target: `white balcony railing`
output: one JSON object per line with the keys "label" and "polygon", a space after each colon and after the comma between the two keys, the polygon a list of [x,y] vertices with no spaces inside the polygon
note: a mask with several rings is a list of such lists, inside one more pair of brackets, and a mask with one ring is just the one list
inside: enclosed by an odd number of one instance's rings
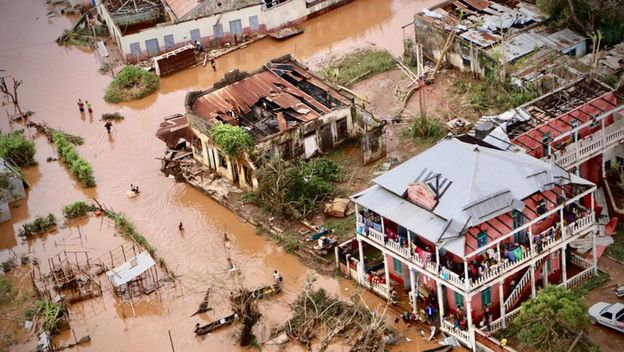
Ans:
{"label": "white balcony railing", "polygon": [[507,311],[517,303],[520,298],[523,291],[527,284],[529,283],[531,275],[530,276],[531,271],[527,270],[516,286],[504,302],[504,307],[506,311]]}
{"label": "white balcony railing", "polygon": [[[520,312],[521,307],[519,307],[514,310],[510,312],[508,312],[505,316],[505,323],[507,327],[516,317],[517,317]],[[498,318],[490,323],[490,332],[495,332],[503,328],[503,322],[501,318]]]}
{"label": "white balcony railing", "polygon": [[594,267],[591,267],[584,270],[578,274],[567,280],[567,287],[569,288],[573,288],[580,285],[581,284],[593,276]]}
{"label": "white balcony railing", "polygon": [[443,331],[456,337],[457,338],[467,346],[471,346],[470,339],[471,341],[470,336],[468,332],[454,327],[452,323],[446,320],[442,320],[441,329]]}
{"label": "white balcony railing", "polygon": [[591,135],[567,146],[563,152],[557,151],[552,154],[556,163],[563,168],[568,168],[576,163],[592,157],[596,155],[603,150],[613,145],[618,144],[620,140],[624,138],[624,120],[620,119],[612,124],[607,126],[602,130],[597,131]]}

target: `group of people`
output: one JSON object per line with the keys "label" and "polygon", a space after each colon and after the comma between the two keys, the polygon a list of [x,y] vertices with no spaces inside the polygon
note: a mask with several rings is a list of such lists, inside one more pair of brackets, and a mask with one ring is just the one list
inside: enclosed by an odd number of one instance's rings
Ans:
{"label": "group of people", "polygon": [[86,112],[85,111],[85,107],[86,107],[89,114],[93,113],[92,106],[86,99],[84,103],[83,103],[81,99],[78,99],[77,106],[78,104],[79,110],[82,113]]}
{"label": "group of people", "polygon": [[[204,52],[204,47],[200,40],[196,40],[192,43],[194,44],[196,53],[200,53]],[[213,70],[214,71],[216,71],[216,62],[214,57],[211,57],[210,59],[210,63]]]}

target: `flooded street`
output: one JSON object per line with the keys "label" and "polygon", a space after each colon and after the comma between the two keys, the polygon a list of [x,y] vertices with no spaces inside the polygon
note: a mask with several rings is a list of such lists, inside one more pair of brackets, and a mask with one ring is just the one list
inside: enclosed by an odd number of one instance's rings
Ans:
{"label": "flooded street", "polygon": [[[85,144],[77,148],[81,156],[93,165],[97,188],[85,189],[80,186],[65,166],[58,162],[46,162],[47,157],[55,156],[54,147],[41,137],[36,138],[38,166],[24,169],[24,175],[31,186],[26,199],[16,202],[11,221],[0,224],[0,261],[26,253],[43,261],[59,252],[79,245],[90,250],[105,251],[119,246],[122,241],[108,221],[93,217],[77,226],[72,226],[33,240],[24,241],[16,235],[21,225],[39,215],[53,213],[60,219],[62,207],[74,201],[96,198],[104,205],[126,214],[181,280],[178,287],[144,297],[132,307],[113,298],[111,294],[71,306],[72,327],[78,337],[91,335],[92,344],[74,349],[82,351],[171,351],[168,333],[170,329],[176,351],[227,351],[239,349],[231,334],[238,329],[225,329],[202,339],[194,337],[193,326],[197,321],[206,322],[229,313],[226,303],[228,292],[242,282],[251,288],[272,282],[271,272],[277,268],[284,277],[285,293],[261,304],[260,340],[266,340],[272,328],[288,320],[288,303],[294,300],[311,271],[296,258],[257,234],[253,227],[239,221],[238,217],[189,186],[169,180],[160,173],[160,157],[166,146],[153,135],[164,116],[183,111],[183,101],[187,91],[207,88],[231,69],[254,70],[272,58],[289,53],[304,61],[340,53],[353,48],[371,45],[386,48],[396,55],[401,53],[403,36],[401,27],[411,21],[413,14],[435,1],[387,0],[359,0],[303,24],[304,34],[283,42],[264,39],[218,59],[216,73],[209,67],[192,68],[161,80],[161,89],[140,101],[115,105],[105,103],[102,98],[110,77],[98,74],[99,62],[95,54],[74,48],[59,47],[53,40],[72,24],[66,17],[47,18],[47,8],[42,0],[0,0],[0,69],[24,82],[19,92],[22,109],[36,112],[32,119],[83,137]],[[318,277],[317,284],[332,292],[347,296],[356,289],[352,282],[341,282],[329,277]],[[212,286],[215,293],[210,300],[215,310],[200,318],[190,316],[201,300],[206,289]],[[108,136],[100,117],[101,113],[118,111],[127,118],[114,125],[112,134]],[[76,104],[78,98],[90,101],[94,109],[93,115],[79,113]],[[242,274],[239,281],[226,271],[228,252]],[[139,184],[142,194],[132,200],[125,195],[130,184]],[[225,231],[234,243],[228,251],[222,239]],[[4,132],[11,129],[3,116],[0,126]],[[65,344],[73,341],[71,334],[65,333],[61,339]],[[184,222],[185,233],[178,232],[178,222]],[[383,303],[367,294],[371,302]]]}

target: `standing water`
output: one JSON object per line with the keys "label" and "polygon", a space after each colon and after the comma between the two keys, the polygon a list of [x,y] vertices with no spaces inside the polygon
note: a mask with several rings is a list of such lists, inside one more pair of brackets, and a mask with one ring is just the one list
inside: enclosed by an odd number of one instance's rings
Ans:
{"label": "standing water", "polygon": [[[400,54],[403,39],[402,26],[412,21],[413,14],[435,1],[385,0],[358,0],[303,24],[304,34],[282,42],[264,39],[218,59],[216,73],[209,66],[189,69],[161,80],[161,88],[155,93],[139,101],[115,105],[105,103],[101,97],[111,77],[98,74],[99,62],[95,54],[75,48],[60,47],[53,41],[72,23],[65,17],[49,17],[43,0],[0,0],[0,69],[24,82],[19,92],[22,109],[36,112],[32,119],[83,137],[86,143],[77,150],[93,167],[98,187],[83,189],[60,162],[46,162],[46,157],[55,156],[54,148],[42,137],[35,138],[38,166],[25,169],[23,174],[31,186],[26,199],[16,202],[11,221],[0,224],[0,260],[25,253],[38,258],[43,262],[60,251],[74,248],[79,240],[82,248],[99,251],[115,248],[123,241],[114,235],[112,225],[96,217],[43,237],[24,241],[16,235],[21,225],[39,215],[53,213],[60,217],[62,207],[74,201],[96,198],[105,205],[126,214],[180,278],[180,283],[176,289],[144,297],[132,307],[105,293],[102,299],[94,299],[71,306],[72,327],[78,337],[91,335],[92,344],[76,350],[93,351],[120,351],[127,350],[170,351],[169,330],[177,351],[230,351],[238,348],[228,328],[200,339],[194,336],[193,327],[196,322],[205,322],[228,313],[225,302],[235,279],[227,271],[228,255],[242,272],[240,279],[250,288],[271,282],[273,269],[279,269],[286,285],[284,294],[262,304],[261,337],[266,339],[270,329],[288,319],[288,302],[292,302],[311,272],[294,257],[256,234],[254,228],[240,221],[235,215],[187,185],[173,182],[161,174],[159,160],[165,145],[153,135],[163,117],[183,110],[183,100],[187,91],[207,88],[231,69],[254,70],[272,58],[291,53],[300,59],[313,61],[359,47],[374,45],[388,49],[395,55]],[[211,299],[213,310],[204,317],[189,317],[211,285],[215,292]],[[119,111],[127,119],[115,125],[109,136],[100,117],[102,113]],[[341,283],[329,277],[318,277],[317,284],[334,293],[353,287],[351,283]],[[95,114],[79,114],[76,103],[79,98],[91,101]],[[140,197],[129,199],[125,194],[130,184],[138,184],[142,191]],[[223,243],[223,232],[228,232],[232,244],[228,250]],[[66,344],[74,342],[70,334],[63,334],[60,342]],[[3,131],[9,131],[8,121],[2,117],[0,125]],[[184,222],[185,232],[178,231],[179,222]]]}

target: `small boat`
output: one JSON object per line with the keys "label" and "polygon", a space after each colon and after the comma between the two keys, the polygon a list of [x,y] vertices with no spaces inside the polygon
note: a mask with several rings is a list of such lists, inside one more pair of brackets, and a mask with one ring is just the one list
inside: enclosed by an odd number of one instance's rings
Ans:
{"label": "small boat", "polygon": [[304,30],[301,28],[293,26],[289,26],[276,31],[269,34],[271,37],[277,40],[283,40],[299,34],[303,33]]}
{"label": "small boat", "polygon": [[234,313],[219,320],[215,321],[203,326],[200,326],[199,323],[195,326],[195,335],[204,335],[226,326],[233,324],[238,318],[238,314]]}
{"label": "small boat", "polygon": [[252,291],[252,296],[257,298],[255,299],[261,299],[267,297],[272,296],[280,292],[282,288],[281,285],[277,284],[271,284],[273,285],[266,286]]}
{"label": "small boat", "polygon": [[[281,292],[282,286],[277,284],[273,284],[271,285],[265,286],[251,291],[251,296],[255,298],[256,299],[261,299],[267,297],[272,296],[280,292]],[[241,295],[235,295],[237,296],[232,296],[232,301],[235,302],[241,299]]]}

